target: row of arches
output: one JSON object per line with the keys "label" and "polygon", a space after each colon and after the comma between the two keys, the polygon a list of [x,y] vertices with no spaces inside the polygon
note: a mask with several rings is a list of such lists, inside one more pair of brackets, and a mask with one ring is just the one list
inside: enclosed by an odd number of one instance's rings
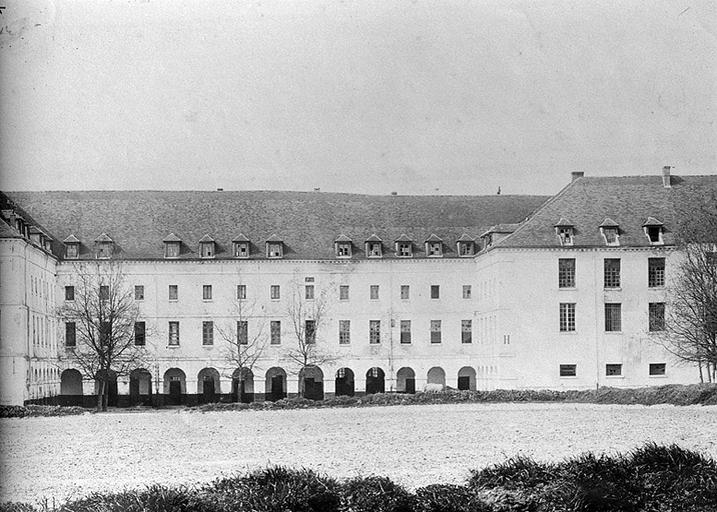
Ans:
{"label": "row of arches", "polygon": [[[252,402],[255,396],[255,389],[259,388],[266,400],[278,400],[288,395],[287,373],[282,367],[272,367],[265,372],[263,378],[257,382],[257,376],[248,368],[237,369],[232,374],[231,389],[222,389],[220,374],[215,368],[204,368],[197,375],[196,397],[199,404],[219,401],[223,394],[229,394],[231,400],[237,402]],[[194,391],[187,389],[187,375],[179,368],[170,368],[164,372],[161,391],[168,405],[180,405],[186,403],[186,396]],[[145,369],[136,369],[129,375],[129,401],[131,405],[151,405],[156,390],[151,373]],[[317,366],[307,366],[299,372],[297,393],[309,399],[320,400],[324,398],[324,372]],[[334,388],[336,396],[353,396],[357,390],[357,378],[352,368],[344,367],[336,371],[334,377]],[[61,373],[61,394],[65,396],[83,396],[83,381],[81,373],[75,369],[68,369]],[[382,393],[386,391],[386,374],[381,367],[372,367],[364,375],[363,389],[366,394]],[[411,367],[401,367],[396,373],[394,391],[401,393],[416,393],[416,372]],[[457,388],[461,390],[476,390],[476,370],[471,367],[463,367],[457,373]],[[425,382],[434,389],[446,387],[446,372],[440,367],[433,367],[427,371]],[[117,374],[111,370],[108,375],[108,405],[116,407],[118,400]],[[95,380],[95,393],[98,388],[99,380]]]}

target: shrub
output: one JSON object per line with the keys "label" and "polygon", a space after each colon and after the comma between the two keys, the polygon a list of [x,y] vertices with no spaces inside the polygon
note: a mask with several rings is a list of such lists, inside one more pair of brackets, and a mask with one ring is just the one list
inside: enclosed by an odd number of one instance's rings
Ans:
{"label": "shrub", "polygon": [[464,486],[435,484],[420,488],[415,491],[415,508],[416,512],[491,512],[493,509],[486,503],[478,498],[476,494]]}
{"label": "shrub", "polygon": [[534,487],[541,484],[545,484],[554,479],[554,466],[550,464],[538,463],[523,455],[519,455],[508,460],[478,471],[474,470],[468,483],[470,487],[476,489],[502,487],[508,489],[512,489],[524,487]]}
{"label": "shrub", "polygon": [[414,512],[414,497],[402,487],[385,477],[371,476],[350,479],[340,484],[341,504],[343,510],[354,512]]}
{"label": "shrub", "polygon": [[36,405],[28,405],[26,406],[0,406],[0,417],[6,418],[15,417],[47,417],[56,416],[77,415],[87,413],[93,411],[79,407],[52,406]]}

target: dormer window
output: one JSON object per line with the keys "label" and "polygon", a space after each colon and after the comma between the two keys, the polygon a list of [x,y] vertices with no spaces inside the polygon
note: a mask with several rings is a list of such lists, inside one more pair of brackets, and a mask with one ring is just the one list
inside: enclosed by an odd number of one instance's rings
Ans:
{"label": "dormer window", "polygon": [[76,238],[72,233],[62,242],[65,244],[65,259],[77,259],[79,256],[79,252],[80,240]]}
{"label": "dormer window", "polygon": [[464,234],[457,240],[457,250],[459,257],[469,257],[475,255],[475,240],[466,234]]}
{"label": "dormer window", "polygon": [[382,258],[382,241],[375,233],[365,241],[365,251],[368,258]]}
{"label": "dormer window", "polygon": [[283,257],[283,241],[279,239],[276,235],[272,235],[266,242],[266,252],[267,258],[274,258],[274,259]]}
{"label": "dormer window", "polygon": [[397,257],[412,257],[413,253],[413,245],[411,240],[403,233],[395,242],[395,249]]}
{"label": "dormer window", "polygon": [[563,218],[562,217],[558,223],[555,226],[556,233],[562,246],[572,246],[574,242],[574,226]]}
{"label": "dormer window", "polygon": [[432,234],[425,242],[425,252],[428,257],[443,257],[443,242],[436,234]]}
{"label": "dormer window", "polygon": [[175,233],[171,233],[163,240],[164,246],[164,258],[177,258],[180,256],[181,244],[181,239],[174,234]]}
{"label": "dormer window", "polygon": [[663,240],[664,224],[660,221],[650,216],[643,225],[643,229],[650,242],[650,244],[655,245],[660,245],[664,243]]}
{"label": "dormer window", "polygon": [[601,235],[605,241],[606,245],[611,246],[619,246],[619,226],[616,222],[609,218],[606,218],[599,227]]}
{"label": "dormer window", "polygon": [[99,259],[108,259],[111,257],[114,250],[114,241],[105,233],[103,233],[95,240],[96,256]]}
{"label": "dormer window", "polygon": [[199,240],[199,249],[200,257],[206,259],[215,257],[215,241],[210,235],[206,234]]}
{"label": "dormer window", "polygon": [[352,255],[352,242],[349,238],[342,234],[335,241],[335,253],[337,257],[342,258],[350,258]]}
{"label": "dormer window", "polygon": [[233,241],[233,253],[234,257],[239,258],[249,258],[250,254],[250,241],[243,234],[239,234]]}

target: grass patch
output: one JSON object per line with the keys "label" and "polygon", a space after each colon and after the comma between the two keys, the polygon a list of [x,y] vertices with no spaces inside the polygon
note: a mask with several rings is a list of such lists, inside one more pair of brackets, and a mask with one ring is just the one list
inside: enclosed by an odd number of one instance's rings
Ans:
{"label": "grass patch", "polygon": [[170,487],[155,485],[142,490],[130,490],[114,493],[96,493],[58,506],[11,503],[0,505],[0,512],[216,512],[245,511],[280,512],[642,512],[714,512],[717,508],[717,464],[714,459],[679,447],[648,444],[626,454],[608,455],[584,454],[555,463],[541,463],[525,457],[517,457],[472,473],[466,485],[430,485],[411,492],[387,478],[374,476],[337,480],[307,469],[269,468],[244,475],[220,479],[200,487]]}
{"label": "grass patch", "polygon": [[21,417],[48,417],[59,416],[78,415],[90,412],[92,410],[79,407],[50,406],[38,405],[16,406],[8,406],[4,405],[0,407],[0,418]]}

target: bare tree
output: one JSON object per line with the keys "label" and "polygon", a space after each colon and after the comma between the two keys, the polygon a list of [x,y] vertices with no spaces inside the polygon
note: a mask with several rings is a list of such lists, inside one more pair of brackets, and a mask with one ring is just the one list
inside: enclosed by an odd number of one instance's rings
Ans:
{"label": "bare tree", "polygon": [[329,351],[318,337],[322,327],[327,319],[328,301],[326,289],[321,289],[317,295],[313,283],[308,283],[303,286],[296,280],[292,282],[289,299],[287,303],[286,312],[293,334],[293,346],[285,353],[285,359],[291,363],[300,379],[299,386],[299,395],[304,397],[305,389],[305,372],[312,367],[318,367],[335,361],[338,357]]}
{"label": "bare tree", "polygon": [[682,259],[675,277],[668,288],[669,298],[664,335],[661,340],[664,347],[681,360],[698,365],[701,381],[717,382],[717,192],[705,197],[703,202],[694,203],[694,196],[691,202],[683,202],[680,210],[679,241]]}
{"label": "bare tree", "polygon": [[[219,335],[224,342],[223,349],[223,355],[230,368],[227,377],[232,377],[238,369],[239,400],[242,401],[244,394],[244,383],[248,372],[253,371],[254,367],[265,351],[268,341],[265,327],[266,323],[263,317],[255,315],[256,301],[248,302],[242,298],[238,298],[231,311],[231,316],[234,324],[216,326]],[[258,319],[250,328],[248,319]]]}
{"label": "bare tree", "polygon": [[145,345],[135,344],[136,323],[140,320],[140,311],[134,299],[133,290],[126,286],[121,263],[116,261],[76,263],[74,275],[78,281],[74,288],[74,300],[64,302],[57,312],[63,321],[74,323],[74,346],[66,345],[67,360],[79,366],[85,378],[96,381],[97,410],[106,411],[107,407],[110,376],[113,372],[117,376],[129,375],[132,371],[146,366],[149,361],[149,352],[146,345],[147,331],[141,332]]}

